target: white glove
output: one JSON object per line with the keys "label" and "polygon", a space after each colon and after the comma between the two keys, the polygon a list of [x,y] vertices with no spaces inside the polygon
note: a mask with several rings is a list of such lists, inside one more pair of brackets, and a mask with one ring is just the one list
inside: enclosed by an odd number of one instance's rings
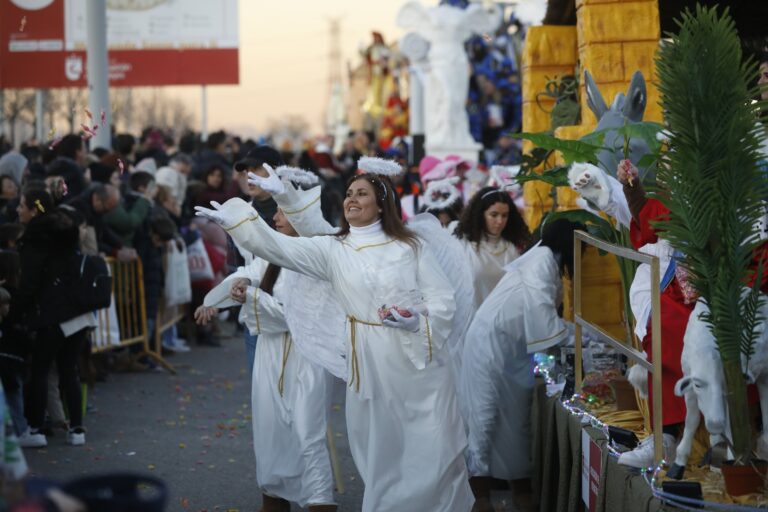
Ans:
{"label": "white glove", "polygon": [[239,198],[234,198],[229,200],[223,205],[215,201],[211,201],[212,210],[201,206],[195,206],[196,215],[211,220],[226,229],[230,228],[243,221],[250,218],[258,218],[258,215],[251,205]]}
{"label": "white glove", "polygon": [[406,310],[412,315],[409,317],[405,317],[398,313],[396,309],[392,308],[390,312],[394,320],[385,319],[381,322],[385,325],[390,327],[402,329],[415,333],[419,331],[420,325],[420,314],[415,309],[409,308]]}
{"label": "white glove", "polygon": [[251,172],[248,173],[248,183],[251,185],[258,186],[263,190],[273,195],[281,194],[285,192],[285,186],[273,168],[268,164],[264,162],[263,167],[267,172],[269,176],[266,179]]}
{"label": "white glove", "polygon": [[569,183],[572,189],[581,194],[583,198],[588,200],[595,204],[598,208],[603,209],[608,205],[610,198],[610,187],[607,179],[601,169],[591,164],[585,163],[576,163],[571,166],[568,175]]}

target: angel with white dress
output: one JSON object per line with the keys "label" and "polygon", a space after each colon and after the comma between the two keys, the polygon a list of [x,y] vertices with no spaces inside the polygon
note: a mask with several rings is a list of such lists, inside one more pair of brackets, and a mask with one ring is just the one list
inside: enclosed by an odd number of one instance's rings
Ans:
{"label": "angel with white dress", "polygon": [[252,207],[240,199],[232,199],[223,205],[213,204],[213,209],[197,207],[198,214],[221,224],[239,244],[271,263],[330,283],[346,315],[345,325],[347,390],[346,412],[350,449],[365,486],[362,508],[363,512],[412,511],[470,511],[473,503],[464,456],[466,437],[458,409],[452,373],[447,363],[446,341],[451,334],[455,309],[454,291],[431,251],[401,222],[395,207],[395,193],[390,183],[378,175],[370,172],[355,176],[347,186],[342,229],[330,236],[290,238],[270,230]]}

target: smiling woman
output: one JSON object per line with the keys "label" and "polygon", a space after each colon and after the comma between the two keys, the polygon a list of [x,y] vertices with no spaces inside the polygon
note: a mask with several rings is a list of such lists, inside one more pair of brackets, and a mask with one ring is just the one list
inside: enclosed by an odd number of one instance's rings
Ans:
{"label": "smiling woman", "polygon": [[[238,198],[211,209],[197,207],[198,213],[222,225],[238,244],[262,258],[285,268],[330,282],[348,319],[345,324],[347,377],[346,415],[351,453],[365,485],[363,512],[383,512],[408,510],[469,512],[473,502],[464,456],[466,438],[459,414],[450,366],[437,363],[449,357],[445,343],[450,334],[455,307],[453,290],[431,252],[403,225],[396,210],[394,192],[387,178],[368,173],[355,176],[348,184],[341,231],[328,236],[291,238],[269,229],[253,208]],[[274,186],[275,193],[282,193],[280,183],[258,181],[264,186]]]}

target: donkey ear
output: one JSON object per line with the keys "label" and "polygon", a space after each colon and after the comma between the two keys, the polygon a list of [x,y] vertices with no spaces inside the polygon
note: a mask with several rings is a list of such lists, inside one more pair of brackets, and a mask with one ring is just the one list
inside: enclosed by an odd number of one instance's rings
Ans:
{"label": "donkey ear", "polygon": [[691,384],[692,380],[690,376],[686,376],[677,381],[674,388],[674,394],[679,397],[685,396],[684,395]]}
{"label": "donkey ear", "polygon": [[588,105],[593,112],[597,120],[599,121],[608,109],[606,104],[593,78],[587,69],[584,74],[585,77],[585,89],[587,96],[587,101]]}
{"label": "donkey ear", "polygon": [[642,73],[638,70],[633,75],[630,84],[623,110],[624,116],[630,120],[638,123],[642,120],[646,106],[647,98],[647,93],[645,81]]}

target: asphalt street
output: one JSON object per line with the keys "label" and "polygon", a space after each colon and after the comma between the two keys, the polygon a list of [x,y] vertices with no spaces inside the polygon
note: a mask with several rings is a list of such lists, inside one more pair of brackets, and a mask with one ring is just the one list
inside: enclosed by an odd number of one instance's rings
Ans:
{"label": "asphalt street", "polygon": [[[88,394],[89,411],[85,419],[87,437],[85,446],[73,447],[65,444],[65,431],[59,430],[44,449],[24,449],[32,474],[64,482],[83,476],[119,471],[140,472],[160,478],[166,483],[169,492],[168,511],[219,511],[224,512],[259,511],[261,496],[256,484],[251,424],[250,385],[243,342],[240,337],[224,337],[221,347],[193,347],[191,352],[167,357],[179,372],[175,376],[163,371],[153,371],[109,374],[107,382],[97,384]],[[363,486],[350,455],[344,418],[344,383],[337,380],[331,416],[332,428],[341,468],[344,492],[336,495],[340,512],[359,511],[362,502]],[[508,492],[494,495],[496,511],[514,511]]]}

